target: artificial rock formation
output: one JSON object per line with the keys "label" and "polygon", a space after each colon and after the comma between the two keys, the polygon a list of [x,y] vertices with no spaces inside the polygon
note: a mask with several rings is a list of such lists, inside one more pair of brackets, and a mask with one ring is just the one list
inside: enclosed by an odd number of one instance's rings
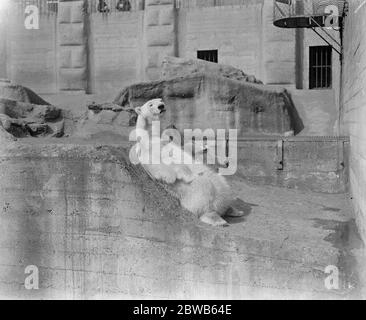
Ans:
{"label": "artificial rock formation", "polygon": [[[264,86],[253,76],[246,75],[243,71],[230,66],[198,60],[165,57],[163,64],[160,80],[136,84],[123,89],[111,104],[92,105],[88,106],[88,111],[78,124],[74,135],[83,138],[95,138],[107,134],[126,139],[132,130],[136,120],[135,107],[142,106],[146,101],[157,98],[163,98],[167,106],[167,113],[161,123],[163,129],[173,125],[181,132],[185,129],[238,129],[238,138],[250,135],[289,135],[297,134],[303,129],[303,125],[288,93],[285,89],[275,89]],[[120,111],[117,107],[122,107]]]}
{"label": "artificial rock formation", "polygon": [[64,123],[62,110],[49,104],[31,90],[27,88],[18,85],[14,85],[4,80],[0,85],[0,135],[7,140],[13,140],[13,137],[19,138],[49,136],[59,137],[63,135],[64,129]]}
{"label": "artificial rock formation", "polygon": [[90,140],[108,140],[110,143],[128,139],[129,134],[133,129],[131,126],[135,124],[130,122],[131,114],[119,105],[112,103],[97,104],[93,102],[87,106],[87,110],[83,116],[79,120],[73,133],[73,137]]}
{"label": "artificial rock formation", "polygon": [[282,135],[289,132],[296,134],[302,130],[303,125],[287,91],[283,89],[275,91],[264,86],[231,79],[211,73],[195,73],[186,76],[146,83],[135,84],[121,91],[114,103],[129,110],[142,105],[148,100],[156,98],[163,98],[168,110],[162,125],[166,126],[173,125],[179,130],[200,128],[201,129],[238,129],[238,136],[257,135]]}
{"label": "artificial rock formation", "polygon": [[209,74],[219,76],[230,79],[235,80],[259,84],[264,84],[253,75],[246,74],[241,70],[233,67],[229,65],[215,63],[197,59],[185,59],[174,57],[167,56],[163,61],[162,66],[161,79],[169,79],[179,77],[183,77],[188,76],[194,74]]}

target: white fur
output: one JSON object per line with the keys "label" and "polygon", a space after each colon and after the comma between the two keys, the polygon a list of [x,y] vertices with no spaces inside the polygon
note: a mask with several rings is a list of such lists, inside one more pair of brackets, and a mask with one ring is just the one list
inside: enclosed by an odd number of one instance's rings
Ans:
{"label": "white fur", "polygon": [[[228,210],[233,200],[229,185],[224,177],[214,172],[202,163],[194,163],[191,155],[185,153],[186,159],[191,158],[193,164],[189,164],[173,163],[169,165],[165,164],[163,151],[161,154],[161,164],[143,164],[144,168],[152,178],[162,181],[169,185],[169,189],[173,191],[179,199],[182,206],[183,207],[199,217],[203,221],[212,225],[227,225],[226,221],[221,218]],[[135,109],[138,115],[136,131],[141,133],[142,131],[151,135],[149,131],[151,122],[157,120],[162,113],[161,106],[164,105],[161,99],[155,99],[148,102],[143,106]],[[141,138],[140,145],[142,151],[148,152],[153,145],[160,143],[164,147],[163,143],[157,138],[153,138],[152,141],[145,141]],[[184,152],[181,147],[173,144],[169,144],[169,149],[177,153]]]}

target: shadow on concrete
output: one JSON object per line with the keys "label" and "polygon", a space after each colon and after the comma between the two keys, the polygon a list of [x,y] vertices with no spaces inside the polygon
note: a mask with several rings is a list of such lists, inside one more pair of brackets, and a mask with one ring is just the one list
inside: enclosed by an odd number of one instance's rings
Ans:
{"label": "shadow on concrete", "polygon": [[236,198],[236,199],[232,206],[237,210],[240,211],[244,212],[244,215],[240,217],[235,217],[225,216],[224,219],[230,224],[236,224],[240,223],[245,222],[247,216],[248,216],[251,214],[252,210],[253,207],[257,207],[258,206],[257,204],[247,203],[240,199],[241,198]]}
{"label": "shadow on concrete", "polygon": [[332,244],[333,247],[339,249],[338,266],[342,276],[342,280],[341,289],[348,291],[353,298],[358,300],[361,295],[362,285],[359,277],[359,273],[357,269],[357,260],[353,251],[355,249],[361,249],[365,247],[357,227],[355,220],[351,219],[347,221],[340,221],[321,219],[312,219],[315,227],[330,231],[329,235],[324,238],[324,240]]}
{"label": "shadow on concrete", "polygon": [[291,124],[293,128],[295,136],[296,135],[298,135],[305,127],[303,122],[297,110],[290,93],[286,90],[285,89],[283,93],[284,99],[288,102],[287,104],[288,108],[287,109],[291,120]]}

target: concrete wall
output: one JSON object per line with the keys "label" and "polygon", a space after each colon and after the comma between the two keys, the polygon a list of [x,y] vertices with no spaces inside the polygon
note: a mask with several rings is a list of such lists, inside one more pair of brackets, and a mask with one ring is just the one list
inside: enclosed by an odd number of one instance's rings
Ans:
{"label": "concrete wall", "polygon": [[[61,5],[58,25],[55,15],[41,15],[40,30],[25,30],[23,16],[11,19],[12,23],[7,33],[7,45],[0,45],[1,58],[0,69],[1,76],[30,87],[39,93],[56,94],[63,90],[83,90],[87,93],[96,95],[96,100],[106,99],[110,100],[123,88],[133,83],[157,78],[160,72],[160,62],[165,55],[177,55],[183,57],[196,57],[197,50],[218,49],[219,62],[232,65],[254,75],[268,84],[285,86],[294,93],[294,101],[305,124],[304,134],[319,135],[331,135],[339,133],[337,129],[339,91],[337,78],[339,74],[338,58],[334,52],[333,90],[294,91],[298,70],[296,70],[296,38],[294,30],[273,27],[273,12],[272,1],[254,0],[242,5],[211,7],[194,7],[174,9],[172,1],[162,3],[151,1],[146,2],[146,10],[120,13],[116,12],[108,14],[92,13],[82,19],[68,11],[71,16],[61,17],[63,10]],[[303,89],[308,89],[308,57],[309,45],[326,44],[310,31],[305,31],[302,38],[303,46],[301,71]],[[75,30],[75,25],[82,26],[79,40],[69,29]],[[79,43],[67,43],[72,37]],[[81,1],[71,2],[76,6]],[[69,32],[71,38],[67,39]]]}
{"label": "concrete wall", "polygon": [[255,183],[268,185],[275,185],[283,187],[326,193],[344,193],[348,191],[348,162],[349,142],[347,138],[343,137],[301,137],[287,138],[275,137],[264,139],[262,136],[257,138],[244,138],[239,140],[238,145],[238,174]]}
{"label": "concrete wall", "polygon": [[4,17],[4,13],[0,11],[0,78],[6,78],[7,76],[7,70],[6,72],[7,66],[7,55],[6,36],[8,27],[7,26]]}
{"label": "concrete wall", "polygon": [[177,56],[177,36],[176,29],[177,19],[174,1],[172,0],[166,0],[162,1],[158,0],[147,0],[145,4],[144,35],[144,46],[143,48],[145,56],[145,60],[144,64],[145,68],[145,75],[144,79],[149,80],[156,80],[160,77],[162,62],[165,56]]}
{"label": "concrete wall", "polygon": [[262,75],[257,73],[261,68],[262,59],[258,55],[261,51],[261,37],[262,29],[261,4],[251,5],[252,6],[234,8],[230,7],[221,7],[201,8],[185,9],[179,10],[179,56],[186,58],[197,58],[197,50],[218,50],[218,63],[228,64],[241,69],[250,74],[255,74],[260,80]]}
{"label": "concrete wall", "polygon": [[57,51],[56,22],[57,18],[56,15],[41,15],[39,20],[40,26],[39,30],[34,29],[30,30],[25,29],[24,24],[24,16],[17,16],[7,20],[7,46],[6,64],[7,66],[6,77],[15,82],[31,88],[38,93],[43,93],[56,92],[57,88],[57,74],[56,59]]}
{"label": "concrete wall", "polygon": [[296,73],[295,64],[295,47],[296,43],[295,34],[295,30],[278,28],[273,26],[273,1],[264,1],[264,5],[262,10],[263,14],[263,41],[262,45],[263,55],[263,66],[265,71],[263,81],[268,84],[295,84]]}
{"label": "concrete wall", "polygon": [[[147,1],[145,11],[115,12],[108,14],[93,13],[85,18],[75,13],[83,1],[64,2],[60,4],[59,23],[56,29],[55,15],[41,15],[41,23],[40,30],[25,30],[23,15],[12,19],[11,33],[8,37],[8,45],[14,57],[21,54],[27,67],[18,68],[10,57],[5,63],[2,57],[2,64],[7,63],[9,70],[8,77],[24,84],[28,83],[27,77],[33,79],[36,71],[40,73],[36,78],[44,78],[45,87],[42,92],[53,92],[57,89],[65,89],[64,73],[80,71],[83,79],[84,60],[88,58],[88,75],[87,91],[94,92],[120,89],[123,84],[146,79],[156,79],[159,73],[160,62],[165,55],[177,55],[183,57],[196,57],[197,50],[218,49],[219,62],[232,65],[254,75],[268,84],[279,84],[294,85],[296,76],[295,63],[295,30],[277,28],[273,26],[273,1],[248,1],[243,5],[208,7],[195,7],[174,9],[173,1],[163,2]],[[74,52],[72,57],[65,52],[67,46],[75,45],[77,40],[82,47],[87,41],[89,57],[85,57],[84,48],[78,54]],[[47,52],[47,60],[35,58],[35,43],[40,44],[39,52]],[[70,37],[77,28],[75,24],[79,24],[80,37],[74,35],[69,39],[64,38],[69,34]],[[320,41],[315,37],[306,37],[305,42]],[[59,70],[60,77],[52,73],[51,66]],[[305,83],[308,66],[304,65]],[[27,49],[24,55],[20,52],[23,47]],[[75,8],[74,14],[69,10],[71,6]],[[41,68],[40,63],[47,64]],[[42,88],[42,81],[38,86]]]}
{"label": "concrete wall", "polygon": [[228,64],[243,70],[247,73],[252,74],[266,83],[275,83],[294,84],[295,78],[295,42],[294,31],[275,28],[273,24],[273,12],[272,1],[255,1],[243,6],[229,6],[183,9],[179,10],[179,27],[178,32],[179,56],[187,58],[197,58],[197,50],[218,50],[219,63]]}
{"label": "concrete wall", "polygon": [[342,106],[342,128],[344,133],[350,135],[351,143],[350,176],[351,188],[355,210],[357,214],[357,221],[363,237],[366,241],[366,140],[366,96],[363,91],[366,85],[366,34],[361,31],[366,29],[366,22],[365,18],[366,12],[366,6],[360,6],[363,1],[349,1],[349,12],[345,21],[344,40],[344,51],[343,74],[342,81],[343,85]]}
{"label": "concrete wall", "polygon": [[[48,144],[18,144],[6,147],[1,146],[0,177],[2,182],[0,186],[0,297],[18,299],[91,299],[102,298],[225,299],[280,297],[285,293],[289,298],[300,295],[329,294],[324,286],[323,269],[326,265],[340,263],[337,249],[323,240],[328,234],[323,229],[316,239],[311,230],[313,213],[302,212],[292,220],[277,222],[268,213],[255,223],[233,223],[229,228],[214,228],[202,225],[189,213],[181,209],[177,201],[168,196],[165,190],[148,178],[142,169],[131,165],[128,158],[129,148],[121,146],[97,147],[90,145],[72,145]],[[26,266],[35,265],[39,271],[39,290],[26,290],[24,284],[27,277]],[[297,153],[292,146],[288,155],[293,169],[298,166]],[[303,201],[296,193],[285,193],[282,204],[287,202],[292,194],[290,202]],[[283,233],[277,234],[276,230],[289,230],[293,232],[288,243],[283,241]],[[307,215],[306,223],[300,223],[300,215]],[[289,207],[285,206],[280,209],[281,217]],[[271,224],[271,228],[263,228],[263,224]],[[269,210],[278,210],[274,204]],[[330,228],[329,237],[335,233]]]}
{"label": "concrete wall", "polygon": [[338,127],[339,113],[338,104],[336,99],[334,90],[298,90],[290,88],[289,90],[294,104],[304,125],[304,128],[299,135],[306,136],[335,136],[339,135]]}
{"label": "concrete wall", "polygon": [[88,60],[87,45],[88,37],[86,29],[85,1],[81,0],[79,1],[61,1],[59,5],[57,33],[58,33],[58,76],[59,78],[58,89],[64,91],[84,91],[87,89],[88,67]]}
{"label": "concrete wall", "polygon": [[90,78],[91,84],[90,92],[94,92],[102,93],[107,92],[115,94],[122,88],[135,82],[143,78],[143,53],[142,49],[143,23],[144,11],[134,11],[136,12],[116,13],[102,15],[97,13],[90,16],[90,35],[89,44],[91,76]]}

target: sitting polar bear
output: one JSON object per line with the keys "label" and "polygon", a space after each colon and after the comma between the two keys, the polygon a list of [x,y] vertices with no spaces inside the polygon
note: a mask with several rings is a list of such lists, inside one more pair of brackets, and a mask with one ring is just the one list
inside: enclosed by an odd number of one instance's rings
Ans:
{"label": "sitting polar bear", "polygon": [[[164,152],[164,143],[159,136],[153,136],[150,139],[151,126],[153,121],[158,121],[160,116],[166,111],[164,102],[160,99],[154,99],[135,109],[138,116],[136,126],[135,134],[137,135],[135,141],[139,141],[136,151],[140,160],[141,160],[141,154],[150,155],[151,150],[160,152],[158,164],[154,164],[150,161],[141,161],[143,167],[150,177],[156,180],[164,182],[168,189],[177,196],[180,201],[181,206],[199,217],[202,222],[215,226],[226,226],[227,222],[221,217],[225,216],[236,217],[244,216],[243,212],[231,207],[234,201],[229,185],[224,177],[216,173],[202,163],[197,163],[190,154],[182,150],[181,146],[175,144],[169,143],[169,152]],[[172,161],[169,165],[164,157],[171,153],[184,155],[184,159],[192,160],[184,163]]]}

